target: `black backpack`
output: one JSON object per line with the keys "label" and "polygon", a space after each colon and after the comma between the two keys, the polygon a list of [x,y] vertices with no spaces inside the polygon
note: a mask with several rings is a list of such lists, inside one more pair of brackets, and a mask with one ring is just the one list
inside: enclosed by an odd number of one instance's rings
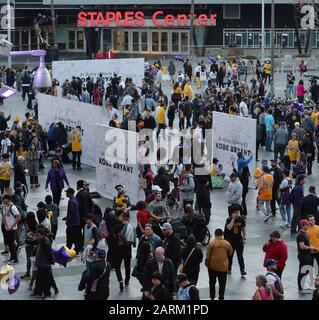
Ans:
{"label": "black backpack", "polygon": [[102,220],[103,215],[102,212],[101,208],[96,204],[94,202],[92,210],[93,221],[97,228],[98,228]]}

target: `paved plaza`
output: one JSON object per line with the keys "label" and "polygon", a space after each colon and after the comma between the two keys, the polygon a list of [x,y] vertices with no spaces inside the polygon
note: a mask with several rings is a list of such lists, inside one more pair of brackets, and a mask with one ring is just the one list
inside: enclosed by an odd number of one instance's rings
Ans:
{"label": "paved plaza", "polygon": [[[262,245],[267,241],[269,232],[280,229],[282,237],[287,242],[289,255],[286,268],[283,275],[283,282],[285,290],[285,299],[310,299],[311,295],[299,295],[297,287],[298,260],[295,236],[291,237],[289,230],[279,228],[280,220],[279,216],[264,224],[262,213],[255,210],[256,190],[250,190],[247,197],[248,216],[247,221],[247,242],[244,253],[247,274],[246,278],[241,278],[236,257],[234,258],[233,273],[228,276],[225,299],[230,300],[250,300],[256,288],[255,283],[255,275],[264,274]],[[77,257],[64,268],[57,265],[54,266],[54,277],[60,292],[54,299],[65,300],[83,300],[83,293],[77,290],[81,275],[84,269],[84,263]],[[224,199],[225,190],[214,190],[210,196],[213,204],[211,221],[209,227],[211,234],[217,228],[224,228],[227,215],[227,206]],[[110,299],[141,299],[140,285],[136,279],[132,278],[129,286],[125,288],[124,292],[120,292],[114,270],[110,277]],[[91,191],[95,191],[95,172],[94,168],[83,166],[83,171],[73,171],[71,165],[67,164],[65,168],[71,186],[75,188],[77,179],[86,179],[90,184]],[[36,205],[39,201],[43,201],[46,194],[44,188],[47,170],[51,163],[45,162],[46,167],[39,176],[41,187],[30,192],[27,199],[29,210],[36,210]],[[11,114],[13,119],[15,115],[20,115],[22,120],[27,109],[18,94],[5,101],[4,105],[0,108],[6,115]],[[66,216],[67,202],[65,194],[60,206],[59,228],[56,241],[57,246],[65,245],[65,224],[62,218]],[[20,289],[11,297],[6,291],[0,289],[0,299],[31,299],[27,281],[21,281]],[[209,290],[207,269],[202,262],[198,285],[201,299],[209,299]],[[19,264],[13,267],[19,277],[25,273],[26,264],[24,248],[22,248],[19,257]],[[305,190],[307,190],[309,185],[314,185],[319,189],[318,178],[319,169],[315,162],[312,176],[307,179]],[[281,95],[285,87],[285,75],[277,75],[276,94]],[[97,199],[96,201],[103,210],[112,203],[105,199]],[[259,159],[271,159],[273,155],[262,150]],[[133,224],[136,225],[135,210],[131,214]],[[136,248],[133,251],[132,268],[135,263]],[[0,249],[3,249],[3,239],[0,235]],[[169,93],[169,89],[167,85],[163,86],[167,95]],[[4,257],[0,257],[0,264],[4,264]],[[106,246],[101,241],[99,246]],[[206,248],[202,247],[205,256]],[[177,125],[177,119],[175,119],[175,128]],[[128,196],[131,190],[127,190]]]}

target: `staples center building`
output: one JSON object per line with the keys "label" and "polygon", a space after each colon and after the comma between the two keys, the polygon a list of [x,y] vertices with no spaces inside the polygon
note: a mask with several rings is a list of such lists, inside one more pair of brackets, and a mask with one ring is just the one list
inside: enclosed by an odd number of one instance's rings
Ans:
{"label": "staples center building", "polygon": [[[201,49],[203,55],[207,55],[219,48],[239,47],[247,54],[259,54],[262,40],[261,25],[261,0],[195,0],[194,17],[190,18],[191,8],[191,0],[54,0],[55,13],[57,17],[57,41],[60,55],[76,54],[78,57],[85,56],[89,39],[88,29],[99,30],[98,47],[104,51],[109,47],[120,56],[131,55],[172,55],[176,54],[189,55],[191,45]],[[12,32],[12,37],[14,44],[14,50],[25,50],[38,48],[39,44],[32,29],[34,17],[40,13],[50,17],[50,8],[51,0],[10,0],[15,9],[15,28]],[[276,51],[282,53],[296,53],[297,44],[296,29],[296,22],[299,30],[301,46],[306,44],[307,30],[300,30],[300,16],[294,0],[275,0],[275,43]],[[270,48],[270,6],[271,0],[265,0],[265,47]],[[43,36],[52,44],[52,27],[50,21],[43,28]],[[319,32],[315,29],[312,35],[312,48],[316,51],[319,47]],[[194,43],[191,44],[191,24],[194,24]],[[7,0],[0,0],[0,4],[5,4]],[[319,0],[314,1],[319,4]]]}

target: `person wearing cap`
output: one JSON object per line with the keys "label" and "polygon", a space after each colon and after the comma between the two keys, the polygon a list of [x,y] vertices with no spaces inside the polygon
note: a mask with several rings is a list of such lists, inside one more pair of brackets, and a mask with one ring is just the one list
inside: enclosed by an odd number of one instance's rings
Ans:
{"label": "person wearing cap", "polygon": [[272,192],[271,207],[271,211],[273,216],[276,216],[276,204],[277,202],[278,206],[280,205],[279,198],[279,191],[280,185],[283,179],[283,174],[282,170],[278,167],[276,159],[272,159],[271,162],[270,174],[273,176],[273,185]]}
{"label": "person wearing cap", "polygon": [[290,196],[290,200],[292,204],[293,208],[293,214],[291,224],[291,234],[293,234],[297,233],[297,228],[301,219],[301,206],[302,200],[304,196],[304,187],[306,175],[297,175],[295,185],[291,192]]}
{"label": "person wearing cap", "polygon": [[84,271],[82,274],[81,280],[78,287],[79,292],[85,289],[84,300],[107,300],[109,296],[109,280],[111,268],[110,264],[105,260],[106,254],[105,250],[97,248],[94,256],[94,260],[90,266],[90,268]]}
{"label": "person wearing cap", "polygon": [[129,211],[131,209],[131,205],[130,200],[128,195],[126,195],[123,185],[116,185],[115,188],[117,191],[117,196],[113,198],[113,208],[117,208],[122,209],[125,211]]}
{"label": "person wearing cap", "polygon": [[177,295],[179,300],[185,301],[186,300],[196,300],[196,301],[200,300],[199,295],[199,291],[194,284],[190,283],[186,274],[184,273],[180,273],[177,277],[177,283],[179,287]]}
{"label": "person wearing cap", "polygon": [[174,270],[176,275],[179,266],[181,262],[181,250],[182,248],[180,239],[178,238],[174,232],[171,224],[167,222],[163,224],[162,229],[165,238],[164,240],[165,254],[167,258],[171,259],[174,265]]}
{"label": "person wearing cap", "polygon": [[297,138],[298,141],[301,142],[303,137],[307,133],[305,129],[304,129],[300,126],[300,122],[295,122],[294,124],[294,128],[291,133],[291,135],[295,134]]}
{"label": "person wearing cap", "polygon": [[162,280],[162,276],[160,272],[156,271],[152,274],[151,278],[152,286],[150,291],[144,291],[142,300],[151,300],[149,301],[159,300],[161,301],[170,300],[169,294],[166,287],[163,285]]}
{"label": "person wearing cap", "polygon": [[69,139],[71,144],[72,160],[72,164],[73,170],[78,169],[76,170],[81,170],[81,165],[82,145],[82,130],[80,126],[77,126],[76,128],[72,130],[69,136]]}
{"label": "person wearing cap", "polygon": [[318,268],[319,266],[319,227],[315,222],[315,218],[313,215],[309,215],[308,214],[307,219],[309,223],[309,227],[307,231],[307,232],[309,239],[310,245],[311,245],[315,247],[317,251],[312,253],[313,262],[313,264],[315,259],[317,263]]}
{"label": "person wearing cap", "polygon": [[267,222],[271,216],[271,205],[273,184],[274,180],[272,175],[270,173],[269,167],[267,166],[263,166],[264,175],[260,178],[258,185],[258,196],[260,208],[263,213],[265,217],[263,222]]}
{"label": "person wearing cap", "polygon": [[75,250],[78,255],[81,250],[81,229],[80,224],[79,205],[77,200],[75,196],[75,191],[74,189],[69,187],[66,191],[66,196],[69,198],[67,210],[67,215],[65,219],[66,225],[67,225],[66,232],[66,246],[70,249],[72,249],[73,243],[75,246]]}
{"label": "person wearing cap", "polygon": [[299,266],[298,279],[297,277],[299,294],[308,294],[313,292],[305,287],[304,289],[303,280],[308,276],[309,272],[306,266],[312,266],[313,262],[312,253],[318,252],[316,248],[312,245],[311,245],[309,240],[309,236],[307,232],[310,225],[308,220],[302,219],[299,223],[300,227],[300,231],[298,233],[296,238],[298,253]]}
{"label": "person wearing cap", "polygon": [[64,170],[60,165],[59,161],[55,160],[53,162],[53,166],[48,172],[45,187],[45,188],[48,193],[48,187],[50,183],[50,188],[52,192],[53,202],[59,206],[61,198],[62,191],[64,187],[64,182],[66,183],[69,188],[69,183],[68,179]]}
{"label": "person wearing cap", "polygon": [[157,191],[156,190],[155,198],[148,206],[148,211],[157,217],[162,219],[170,216],[166,203],[162,200],[162,196],[161,192]]}
{"label": "person wearing cap", "polygon": [[277,261],[273,259],[267,259],[265,262],[265,266],[267,270],[267,272],[265,276],[267,281],[267,285],[271,288],[272,295],[274,300],[283,300],[284,298],[284,291],[282,283],[280,277],[276,274],[277,268]]}
{"label": "person wearing cap", "polygon": [[224,295],[226,286],[227,278],[227,271],[229,267],[229,257],[232,255],[233,251],[231,244],[223,238],[223,230],[219,229],[216,229],[214,235],[215,233],[215,238],[211,240],[208,245],[206,255],[205,264],[208,270],[209,280],[210,296],[211,300],[215,300],[215,291],[216,281],[218,278],[219,288],[219,300],[224,300]]}
{"label": "person wearing cap", "polygon": [[238,177],[238,173],[233,172],[230,176],[230,181],[226,191],[225,198],[226,201],[228,205],[228,212],[230,215],[230,209],[233,204],[238,204],[241,208],[243,187]]}
{"label": "person wearing cap", "polygon": [[15,116],[13,123],[11,127],[11,130],[17,130],[17,132],[19,128],[20,129],[19,123],[21,120],[20,116],[16,115],[18,116]]}
{"label": "person wearing cap", "polygon": [[288,142],[288,136],[289,136],[287,128],[285,122],[281,122],[280,125],[280,127],[276,130],[274,144],[274,159],[277,160],[278,158],[278,154],[281,161],[283,161],[283,159]]}
{"label": "person wearing cap", "polygon": [[241,274],[242,276],[246,275],[245,269],[245,265],[243,256],[244,246],[246,242],[246,223],[244,218],[240,215],[241,206],[234,204],[230,209],[231,217],[227,218],[224,231],[224,238],[231,244],[232,248],[232,253],[229,257],[228,274],[231,274],[231,270],[232,266],[234,252],[236,251]]}
{"label": "person wearing cap", "polygon": [[14,184],[15,186],[17,182],[19,182],[25,186],[28,192],[28,187],[25,175],[26,173],[24,165],[25,165],[25,158],[22,156],[18,156],[17,161],[17,162],[14,166]]}
{"label": "person wearing cap", "polygon": [[282,278],[282,274],[286,265],[286,262],[288,258],[288,251],[286,243],[280,237],[280,233],[277,231],[272,231],[269,236],[269,240],[265,243],[263,247],[263,251],[265,252],[264,263],[265,268],[266,266],[266,262],[268,259],[272,259],[277,261],[277,268],[274,272],[281,278]]}
{"label": "person wearing cap", "polygon": [[162,277],[162,282],[168,291],[168,298],[170,301],[175,293],[176,295],[176,275],[174,270],[174,266],[172,260],[166,257],[165,253],[165,249],[162,247],[158,247],[155,251],[154,257],[147,262],[143,278],[143,291],[150,292],[152,287],[152,274],[155,272],[159,272]]}

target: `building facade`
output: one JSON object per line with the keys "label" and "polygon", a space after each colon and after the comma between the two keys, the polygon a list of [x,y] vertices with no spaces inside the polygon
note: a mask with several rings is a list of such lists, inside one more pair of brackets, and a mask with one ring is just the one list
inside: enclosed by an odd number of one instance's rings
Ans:
{"label": "building facade", "polygon": [[[262,41],[261,22],[261,0],[195,0],[195,6],[194,13],[198,15],[202,13],[209,15],[215,13],[217,17],[215,25],[190,27],[191,19],[186,24],[177,26],[155,26],[152,20],[152,15],[159,10],[166,14],[176,15],[181,14],[189,15],[191,11],[190,1],[174,0],[139,0],[116,0],[116,6],[112,0],[54,0],[55,13],[57,17],[57,42],[60,53],[76,53],[85,54],[87,47],[85,28],[78,25],[77,16],[79,12],[95,11],[110,12],[142,11],[145,17],[145,25],[138,27],[128,27],[111,25],[99,27],[101,31],[98,47],[102,50],[112,48],[117,54],[144,55],[171,55],[178,54],[189,55],[191,46],[197,47],[205,55],[208,49],[235,47],[258,50],[261,46]],[[11,31],[14,44],[14,50],[26,50],[40,48],[32,27],[34,18],[40,13],[49,17],[51,0],[34,0],[28,1],[16,0],[11,2],[15,9],[15,29]],[[290,50],[294,51],[297,47],[296,20],[299,27],[298,32],[301,46],[305,46],[307,39],[307,30],[300,30],[300,15],[294,1],[288,0],[275,0],[275,47],[281,51]],[[265,46],[270,48],[270,0],[265,0]],[[53,34],[50,20],[43,25],[43,36],[50,44],[53,40]],[[314,50],[319,49],[319,31],[315,29],[311,37],[311,43]],[[194,42],[191,35],[195,33]],[[3,5],[7,1],[0,1]]]}

